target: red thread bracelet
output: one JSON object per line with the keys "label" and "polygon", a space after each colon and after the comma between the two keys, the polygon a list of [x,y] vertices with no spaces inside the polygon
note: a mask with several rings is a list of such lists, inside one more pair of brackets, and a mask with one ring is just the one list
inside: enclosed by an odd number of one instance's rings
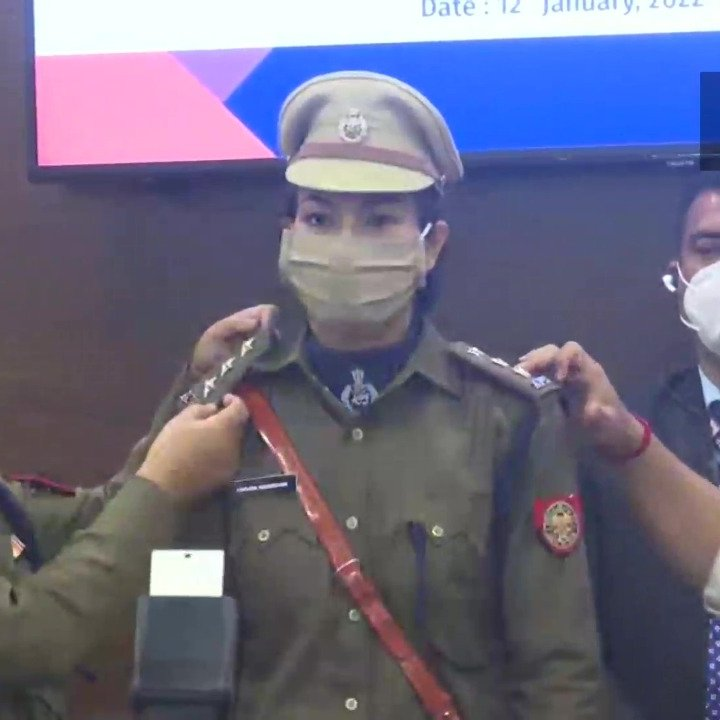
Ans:
{"label": "red thread bracelet", "polygon": [[633,417],[643,426],[643,434],[641,442],[638,448],[630,454],[622,456],[611,456],[611,461],[622,464],[629,462],[639,457],[646,452],[651,443],[653,436],[653,431],[649,421],[637,415],[633,414]]}

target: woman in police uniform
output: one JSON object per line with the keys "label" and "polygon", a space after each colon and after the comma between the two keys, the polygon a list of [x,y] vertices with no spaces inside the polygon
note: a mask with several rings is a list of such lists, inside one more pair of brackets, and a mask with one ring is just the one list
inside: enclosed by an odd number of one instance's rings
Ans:
{"label": "woman in police uniform", "polygon": [[[440,113],[416,90],[394,79],[369,73],[339,73],[314,79],[290,95],[280,116],[281,146],[289,160],[286,176],[294,190],[293,211],[282,236],[279,271],[304,307],[308,326],[298,338],[284,337],[266,351],[261,342],[244,344],[239,354],[182,399],[203,398],[241,377],[266,398],[349,540],[363,570],[375,582],[388,611],[438,684],[447,691],[461,717],[495,720],[584,720],[597,717],[600,671],[594,613],[582,536],[582,508],[576,494],[576,473],[555,386],[466,345],[446,342],[426,318],[428,289],[450,231],[438,214],[438,198],[464,171],[451,135]],[[245,619],[240,640],[243,662],[235,717],[250,720],[334,719],[353,713],[377,720],[426,718],[426,702],[371,628],[362,605],[345,594],[328,561],[327,548],[294,492],[262,491],[253,480],[228,502],[212,502],[194,516],[182,536],[181,545],[219,545],[229,550],[228,590],[238,594]],[[242,444],[242,474],[249,480],[277,472],[278,464],[257,434]]]}

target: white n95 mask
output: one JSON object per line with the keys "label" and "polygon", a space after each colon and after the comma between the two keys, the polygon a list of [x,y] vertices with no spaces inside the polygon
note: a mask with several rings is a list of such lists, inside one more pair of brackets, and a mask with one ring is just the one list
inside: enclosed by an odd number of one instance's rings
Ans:
{"label": "white n95 mask", "polygon": [[678,267],[678,274],[680,279],[686,286],[683,302],[684,318],[681,312],[681,319],[684,324],[697,332],[699,339],[709,351],[720,357],[720,260],[703,268],[696,273],[689,283],[685,278]]}

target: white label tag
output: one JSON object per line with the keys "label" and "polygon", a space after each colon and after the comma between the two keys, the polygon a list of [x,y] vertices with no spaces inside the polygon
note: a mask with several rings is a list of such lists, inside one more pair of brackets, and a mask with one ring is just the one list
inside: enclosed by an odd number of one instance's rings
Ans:
{"label": "white label tag", "polygon": [[156,550],[152,552],[149,596],[196,597],[221,597],[223,593],[224,567],[225,552],[221,550]]}

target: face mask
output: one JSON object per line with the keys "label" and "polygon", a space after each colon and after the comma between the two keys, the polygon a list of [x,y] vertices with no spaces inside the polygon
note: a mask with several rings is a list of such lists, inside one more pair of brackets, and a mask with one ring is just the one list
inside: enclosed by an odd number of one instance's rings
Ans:
{"label": "face mask", "polygon": [[393,317],[410,304],[417,289],[424,286],[426,272],[425,239],[432,226],[428,224],[420,236],[412,239],[361,236],[354,234],[328,234],[289,229],[283,232],[279,264],[281,277],[292,286],[311,318],[319,322],[336,322],[372,324],[381,324]]}
{"label": "face mask", "polygon": [[678,268],[679,279],[687,286],[683,299],[684,317],[681,313],[681,319],[684,324],[697,332],[699,338],[705,347],[715,355],[720,356],[720,260],[702,269],[695,274],[689,283]]}

